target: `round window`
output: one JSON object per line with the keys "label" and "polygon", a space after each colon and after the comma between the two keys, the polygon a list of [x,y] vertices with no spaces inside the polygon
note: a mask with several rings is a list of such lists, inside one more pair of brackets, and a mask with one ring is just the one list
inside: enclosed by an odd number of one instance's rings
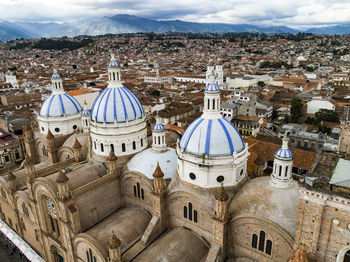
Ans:
{"label": "round window", "polygon": [[224,176],[218,176],[216,180],[218,180],[216,181],[220,183],[224,181]]}
{"label": "round window", "polygon": [[73,125],[73,128],[74,130],[77,129],[77,125]]}
{"label": "round window", "polygon": [[56,131],[54,132],[59,132],[60,130],[60,129],[56,127],[54,130]]}
{"label": "round window", "polygon": [[44,131],[44,127],[41,127],[42,131]]}
{"label": "round window", "polygon": [[242,176],[244,172],[244,170],[243,168],[240,172],[240,176]]}
{"label": "round window", "polygon": [[191,172],[189,175],[192,180],[195,180],[196,179],[196,175],[195,174]]}

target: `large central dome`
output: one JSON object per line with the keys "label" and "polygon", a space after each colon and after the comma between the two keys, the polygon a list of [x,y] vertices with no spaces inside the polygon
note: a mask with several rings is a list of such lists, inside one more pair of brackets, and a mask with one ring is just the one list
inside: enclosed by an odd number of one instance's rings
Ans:
{"label": "large central dome", "polygon": [[123,122],[135,120],[143,117],[144,113],[143,107],[137,97],[129,90],[123,86],[114,86],[109,85],[106,89],[103,90],[95,100],[91,110],[91,120],[102,123],[106,123]]}
{"label": "large central dome", "polygon": [[240,134],[234,126],[227,120],[223,117],[212,119],[203,118],[203,116],[193,121],[185,131],[180,142],[180,146],[187,152],[197,155],[201,155],[205,154],[209,156],[227,156],[231,155],[235,152],[239,153],[244,149],[245,145]]}

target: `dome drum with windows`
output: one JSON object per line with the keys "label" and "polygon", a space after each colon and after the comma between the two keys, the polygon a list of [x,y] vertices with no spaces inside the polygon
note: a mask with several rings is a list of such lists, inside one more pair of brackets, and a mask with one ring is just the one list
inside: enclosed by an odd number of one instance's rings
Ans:
{"label": "dome drum with windows", "polygon": [[112,52],[111,60],[108,65],[108,69],[109,83],[107,88],[103,90],[95,100],[92,107],[91,112],[91,120],[100,123],[105,123],[126,122],[135,120],[140,119],[144,117],[144,110],[140,102],[136,96],[128,89],[122,85],[121,79],[121,75],[119,65],[115,60],[114,54]]}

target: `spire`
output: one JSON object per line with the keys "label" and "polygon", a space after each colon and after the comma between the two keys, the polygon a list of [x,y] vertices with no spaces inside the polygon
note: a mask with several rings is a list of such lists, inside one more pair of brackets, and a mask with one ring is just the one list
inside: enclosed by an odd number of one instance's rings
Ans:
{"label": "spire", "polygon": [[80,143],[76,137],[75,140],[73,147],[74,149],[78,149],[82,147]]}
{"label": "spire", "polygon": [[111,150],[107,159],[109,161],[113,161],[117,160],[117,157],[113,151]]}
{"label": "spire", "polygon": [[49,139],[53,139],[54,137],[50,129],[49,128],[46,138]]}
{"label": "spire", "polygon": [[116,236],[113,230],[112,233],[112,234],[108,242],[108,245],[110,249],[114,249],[120,247],[121,243],[119,239]]}
{"label": "spire", "polygon": [[159,161],[157,161],[157,165],[155,170],[153,174],[153,177],[157,178],[161,178],[164,177],[164,174],[161,169],[159,165]]}
{"label": "spire", "polygon": [[68,178],[64,172],[60,169],[59,170],[59,174],[57,179],[56,180],[57,183],[64,183],[68,181]]}
{"label": "spire", "polygon": [[216,197],[215,195],[216,200],[222,201],[223,202],[228,200],[229,198],[229,197],[226,192],[223,185],[223,182],[221,182],[221,186],[219,190],[217,192]]}

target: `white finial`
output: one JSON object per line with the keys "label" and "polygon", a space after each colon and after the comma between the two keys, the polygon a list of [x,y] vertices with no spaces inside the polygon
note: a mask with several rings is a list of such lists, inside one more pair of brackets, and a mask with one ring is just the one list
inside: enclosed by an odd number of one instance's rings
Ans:
{"label": "white finial", "polygon": [[113,50],[111,52],[111,61],[115,61],[115,54]]}
{"label": "white finial", "polygon": [[209,82],[210,84],[214,84],[215,82],[215,72],[213,71],[212,70],[209,78]]}
{"label": "white finial", "polygon": [[287,135],[285,135],[287,134],[283,135],[282,140],[282,149],[288,149],[288,145],[289,139]]}

